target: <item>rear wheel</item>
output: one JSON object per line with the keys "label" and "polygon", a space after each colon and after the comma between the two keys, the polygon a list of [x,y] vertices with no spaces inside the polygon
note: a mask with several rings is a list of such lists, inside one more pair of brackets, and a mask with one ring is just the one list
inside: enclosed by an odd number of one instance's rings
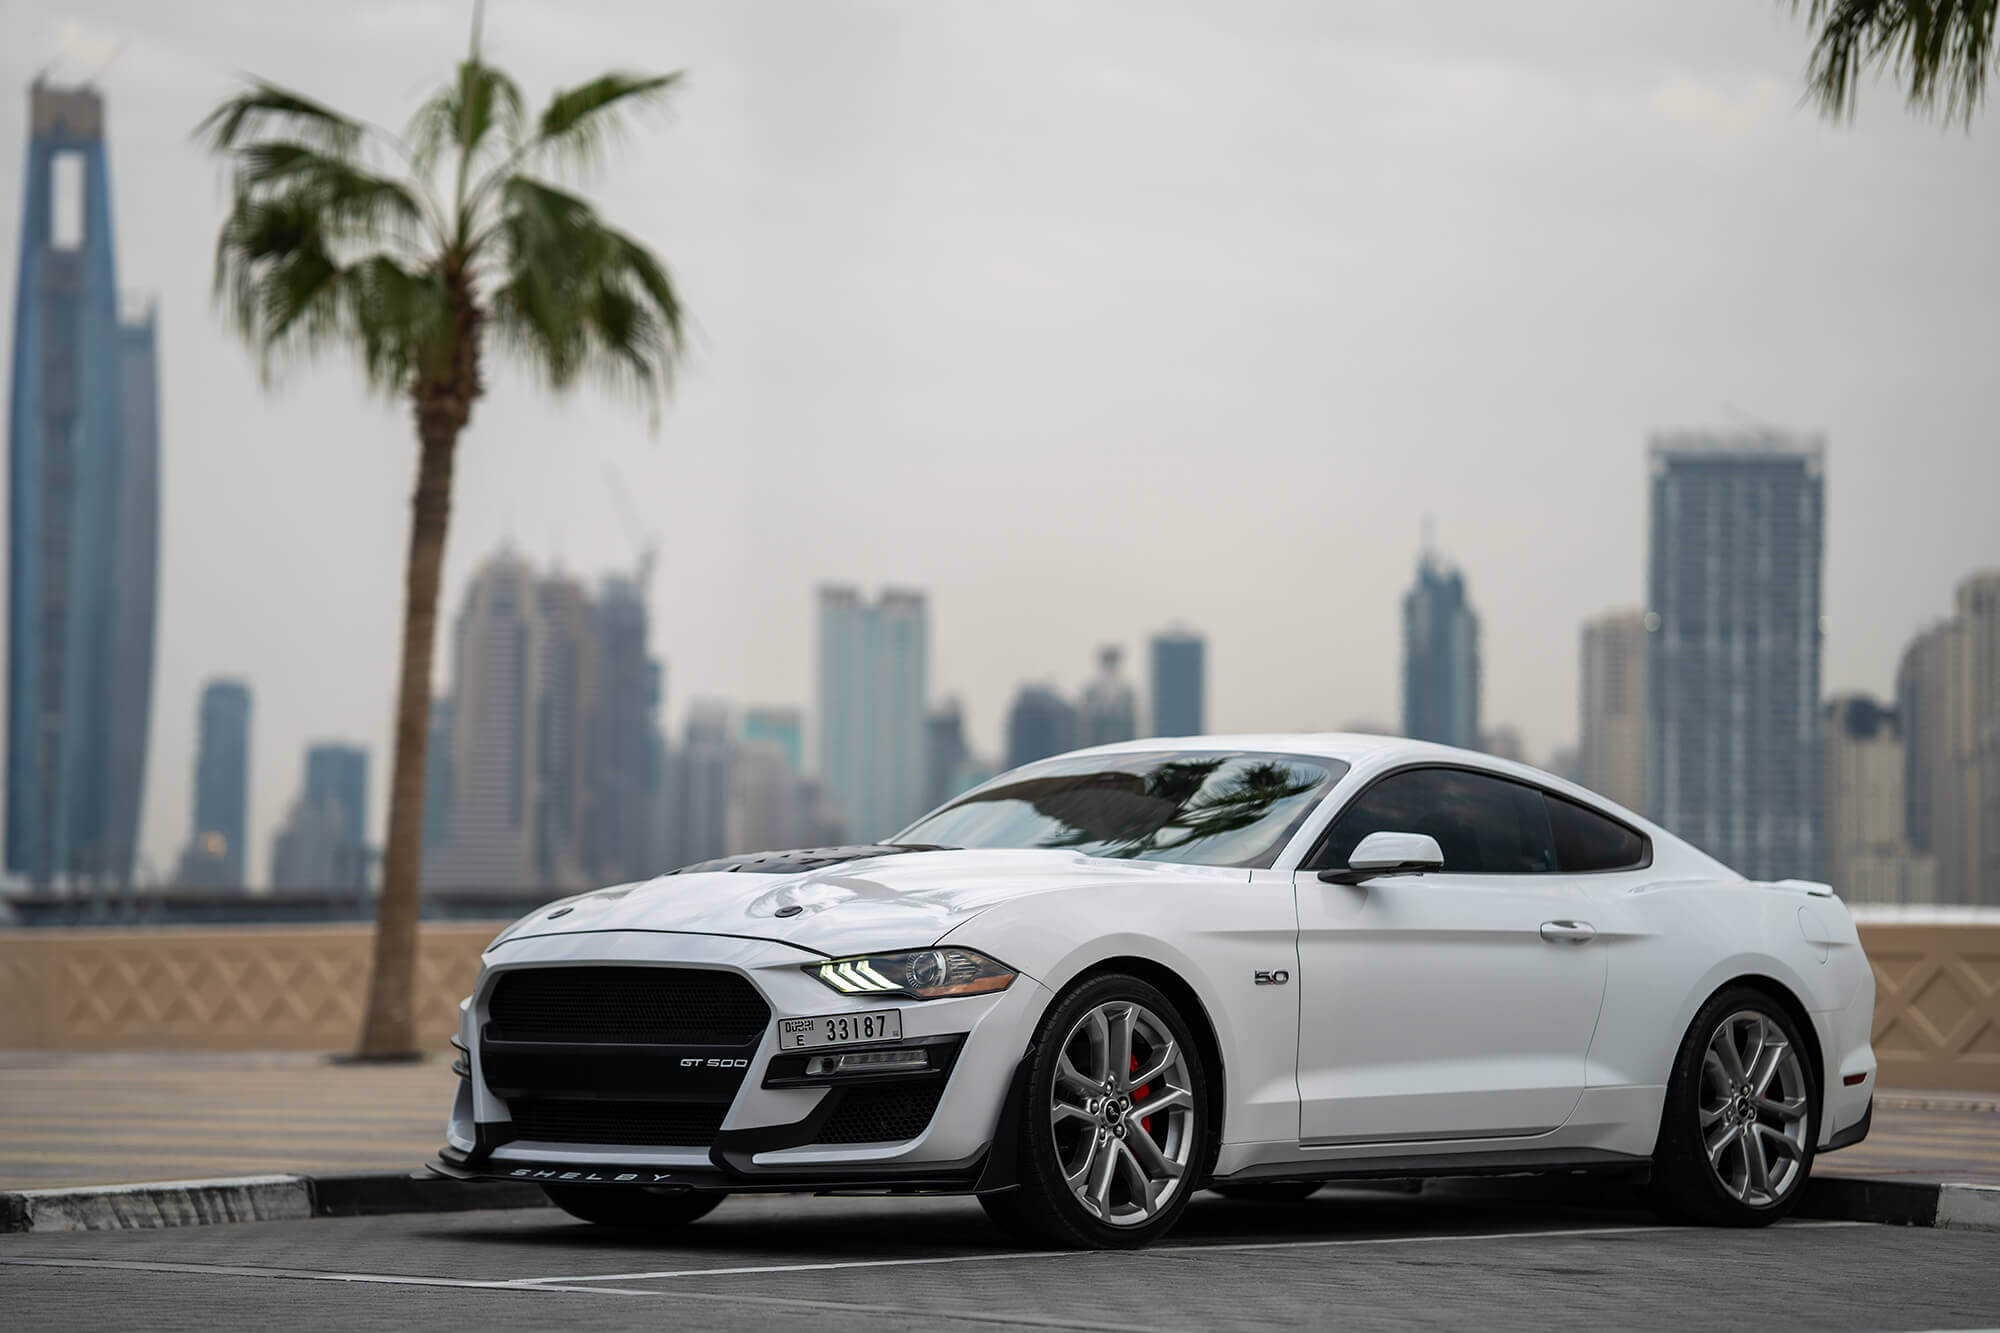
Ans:
{"label": "rear wheel", "polygon": [[544,1183],[543,1190],[553,1204],[577,1219],[602,1226],[647,1230],[673,1229],[693,1222],[714,1210],[727,1195],[687,1191],[657,1192],[638,1187],[616,1186],[571,1186]]}
{"label": "rear wheel", "polygon": [[1780,1006],[1760,990],[1734,985],[1704,1004],[1682,1044],[1669,1084],[1655,1159],[1653,1193],[1660,1210],[1675,1218],[1712,1225],[1761,1226],[1783,1217],[1796,1203],[1811,1170],[1819,1118],[1819,1097],[1802,1032]]}
{"label": "rear wheel", "polygon": [[1057,1001],[1036,1031],[1019,1126],[1019,1186],[1009,1192],[980,1196],[988,1215],[1007,1230],[1032,1241],[1082,1248],[1138,1248],[1172,1228],[1209,1165],[1209,1081],[1189,1028],[1172,1001],[1154,986],[1128,975],[1112,974],[1087,981]]}

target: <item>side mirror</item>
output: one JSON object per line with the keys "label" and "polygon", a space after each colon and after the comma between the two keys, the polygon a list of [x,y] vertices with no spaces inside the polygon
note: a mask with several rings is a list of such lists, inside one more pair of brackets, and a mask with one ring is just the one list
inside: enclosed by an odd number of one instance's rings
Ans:
{"label": "side mirror", "polygon": [[1321,870],[1318,877],[1323,881],[1357,886],[1372,877],[1420,874],[1442,870],[1444,861],[1441,849],[1435,838],[1428,835],[1404,832],[1380,831],[1365,836],[1351,855],[1347,868]]}

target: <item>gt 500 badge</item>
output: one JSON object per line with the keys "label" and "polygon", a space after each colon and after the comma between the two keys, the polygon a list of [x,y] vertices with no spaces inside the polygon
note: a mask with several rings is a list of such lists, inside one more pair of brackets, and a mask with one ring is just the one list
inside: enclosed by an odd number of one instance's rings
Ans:
{"label": "gt 500 badge", "polygon": [[748,1063],[747,1059],[737,1058],[715,1058],[688,1057],[680,1059],[681,1068],[699,1067],[725,1069],[747,1068]]}

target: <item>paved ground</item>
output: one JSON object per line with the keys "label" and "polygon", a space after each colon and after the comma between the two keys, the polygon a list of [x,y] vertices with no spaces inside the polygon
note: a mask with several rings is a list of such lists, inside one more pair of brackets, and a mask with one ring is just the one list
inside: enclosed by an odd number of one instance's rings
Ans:
{"label": "paved ground", "polygon": [[447,1057],[408,1065],[335,1066],[323,1055],[286,1053],[58,1054],[0,1052],[0,1190],[283,1172],[347,1171],[414,1168],[436,1151],[455,1085]]}
{"label": "paved ground", "polygon": [[98,1327],[367,1329],[430,1324],[461,1326],[752,1328],[783,1322],[825,1330],[1051,1327],[1127,1328],[1468,1325],[1487,1327],[1949,1328],[2000,1324],[2000,1235],[1800,1222],[1752,1232],[1663,1228],[1611,1195],[1558,1205],[1490,1190],[1481,1195],[1326,1192],[1302,1205],[1247,1205],[1203,1195],[1167,1244],[1139,1254],[1044,1254],[1007,1247],[971,1200],[739,1198],[670,1239],[599,1231],[545,1210],[270,1223],[150,1232],[0,1236],[0,1301],[10,1330]]}

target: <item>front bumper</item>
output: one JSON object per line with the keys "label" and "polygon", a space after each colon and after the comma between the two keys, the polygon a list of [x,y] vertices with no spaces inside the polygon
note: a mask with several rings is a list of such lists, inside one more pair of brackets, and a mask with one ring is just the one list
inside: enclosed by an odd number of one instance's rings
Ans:
{"label": "front bumper", "polygon": [[[462,1006],[460,1036],[467,1064],[447,1128],[447,1141],[431,1169],[460,1179],[499,1179],[729,1190],[886,1188],[932,1190],[1003,1187],[993,1168],[996,1128],[1035,1023],[1049,995],[1027,976],[997,994],[928,1001],[848,998],[833,992],[802,970],[820,956],[783,943],[716,936],[632,931],[554,935],[508,941],[488,954],[475,991]],[[485,1044],[493,988],[507,974],[520,969],[589,966],[660,966],[731,973],[749,982],[772,1011],[717,1129],[703,1143],[668,1146],[528,1138],[519,1133],[507,1099],[489,1083],[489,1063],[505,1072],[500,1043]],[[901,1010],[903,1046],[929,1046],[936,1073],[879,1076],[802,1086],[797,1078],[770,1078],[780,1019],[886,1008]],[[878,1143],[823,1142],[829,1123],[852,1088],[914,1082],[931,1079],[936,1103],[919,1133]],[[672,1069],[639,1075],[660,1096],[677,1097]],[[577,1046],[601,1062],[610,1048]],[[591,1091],[580,1095],[619,1097],[627,1093]]]}

